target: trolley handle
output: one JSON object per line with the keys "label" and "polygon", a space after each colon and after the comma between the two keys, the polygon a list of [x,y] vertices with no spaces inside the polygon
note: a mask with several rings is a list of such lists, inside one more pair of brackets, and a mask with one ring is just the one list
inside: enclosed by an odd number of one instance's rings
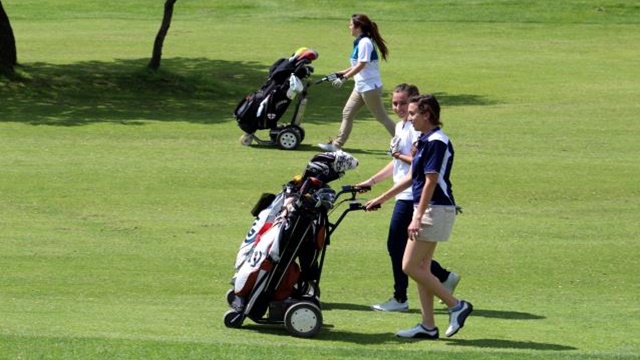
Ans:
{"label": "trolley handle", "polygon": [[[352,202],[351,201],[349,210],[353,211],[356,210],[367,210],[365,204],[363,204],[359,202]],[[378,204],[374,206],[369,210],[376,210],[381,208],[381,206],[382,205]]]}
{"label": "trolley handle", "polygon": [[337,79],[341,79],[344,77],[343,74],[333,73],[331,73],[316,81],[315,84],[319,84],[325,82],[331,82]]}
{"label": "trolley handle", "polygon": [[342,190],[336,194],[336,198],[341,195],[344,194],[350,193],[351,195],[350,201],[351,200],[355,200],[356,198],[356,194],[361,193],[363,193],[371,190],[371,186],[364,186],[348,185],[344,185],[343,187],[342,185]]}
{"label": "trolley handle", "polygon": [[342,187],[342,191],[347,192],[355,192],[359,193],[366,192],[371,190],[371,186],[365,186],[349,185],[345,185],[343,186]]}

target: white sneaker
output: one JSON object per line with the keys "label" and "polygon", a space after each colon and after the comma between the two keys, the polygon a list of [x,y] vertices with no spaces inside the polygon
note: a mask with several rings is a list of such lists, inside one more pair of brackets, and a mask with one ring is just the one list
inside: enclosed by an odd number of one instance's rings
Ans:
{"label": "white sneaker", "polygon": [[418,338],[429,339],[434,340],[439,338],[439,332],[437,327],[428,331],[422,324],[417,324],[416,326],[410,329],[398,331],[396,334],[397,337],[406,338]]}
{"label": "white sneaker", "polygon": [[446,336],[450,337],[454,335],[463,327],[467,317],[468,317],[473,310],[472,304],[464,300],[460,300],[460,304],[462,305],[459,310],[453,311],[449,310],[450,316],[450,324],[446,332]]}
{"label": "white sneaker", "polygon": [[[461,278],[458,274],[454,272],[450,272],[449,276],[448,277],[442,284],[451,294],[453,294]],[[445,303],[441,300],[439,300],[440,305]]]}
{"label": "white sneaker", "polygon": [[319,143],[318,146],[323,150],[327,152],[334,152],[341,149],[337,146],[331,142],[328,143]]}
{"label": "white sneaker", "polygon": [[408,311],[409,309],[409,305],[408,300],[404,302],[400,302],[396,300],[396,299],[392,297],[387,301],[383,303],[374,305],[372,305],[372,309],[378,311]]}

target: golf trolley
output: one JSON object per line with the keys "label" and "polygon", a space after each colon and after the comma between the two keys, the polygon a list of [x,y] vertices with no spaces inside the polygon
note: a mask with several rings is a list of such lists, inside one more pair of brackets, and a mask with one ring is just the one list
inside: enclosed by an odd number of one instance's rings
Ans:
{"label": "golf trolley", "polygon": [[[315,70],[310,64],[319,56],[315,50],[302,47],[297,50],[291,57],[278,59],[270,68],[268,77],[260,89],[244,97],[237,106],[234,112],[234,116],[239,126],[246,133],[239,139],[242,145],[248,146],[254,141],[261,145],[276,145],[283,149],[290,150],[297,148],[306,136],[301,124],[307,102],[307,90],[311,83],[307,80]],[[295,110],[289,124],[284,125],[278,124],[278,120],[283,116],[291,103],[297,97]],[[262,140],[255,134],[256,130],[269,130],[269,140]]]}
{"label": "golf trolley", "polygon": [[[226,294],[226,300],[231,309],[224,314],[224,325],[230,328],[240,328],[247,317],[259,324],[284,324],[285,329],[294,337],[310,338],[316,335],[323,325],[323,319],[320,300],[320,278],[330,237],[349,212],[366,209],[356,195],[370,189],[369,187],[343,186],[341,191],[337,193],[327,187],[318,188],[298,197],[289,205],[283,205],[282,209],[289,208],[283,220],[284,227],[276,230],[276,243],[270,245],[279,249],[275,257],[272,253],[266,254],[256,247],[250,261],[264,262],[254,267],[258,270],[249,290],[240,295],[234,289],[230,289]],[[350,204],[333,223],[328,220],[327,210],[338,207],[347,200]],[[348,193],[350,198],[337,202],[338,198]],[[278,225],[274,224],[269,229],[273,229]],[[276,196],[274,202],[280,201]],[[268,236],[266,231],[262,237]],[[318,181],[312,178],[311,182]]]}

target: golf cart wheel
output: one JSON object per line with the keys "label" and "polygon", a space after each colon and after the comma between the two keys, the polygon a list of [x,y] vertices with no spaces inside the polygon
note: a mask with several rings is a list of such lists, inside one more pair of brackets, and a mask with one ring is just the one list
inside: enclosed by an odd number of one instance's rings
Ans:
{"label": "golf cart wheel", "polygon": [[295,337],[310,338],[316,335],[322,326],[323,319],[320,308],[311,302],[303,301],[292,305],[285,311],[284,323],[285,327],[290,334]]}
{"label": "golf cart wheel", "polygon": [[240,139],[240,143],[244,146],[250,146],[252,142],[253,138],[251,134],[248,134],[246,133],[242,135]]}
{"label": "golf cart wheel", "polygon": [[235,298],[235,294],[234,289],[229,289],[226,293],[226,299],[229,306],[232,306],[232,304]]}
{"label": "golf cart wheel", "polygon": [[234,310],[228,310],[224,315],[224,325],[229,328],[240,328],[244,320],[244,315],[241,313]]}
{"label": "golf cart wheel", "polygon": [[300,136],[298,132],[294,129],[290,128],[286,128],[279,133],[276,140],[277,145],[281,148],[287,150],[293,150],[297,148],[300,143]]}
{"label": "golf cart wheel", "polygon": [[298,125],[292,125],[292,129],[293,128],[298,131],[300,138],[300,142],[303,142],[305,138],[305,129]]}

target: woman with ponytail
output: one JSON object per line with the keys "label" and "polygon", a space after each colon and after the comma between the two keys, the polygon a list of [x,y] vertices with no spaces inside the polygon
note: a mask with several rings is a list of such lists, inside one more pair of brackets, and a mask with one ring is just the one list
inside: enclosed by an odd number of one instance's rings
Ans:
{"label": "woman with ponytail", "polygon": [[395,123],[388,115],[382,101],[383,88],[379,70],[379,63],[380,57],[386,61],[389,52],[385,41],[380,34],[377,24],[364,14],[355,14],[351,17],[349,27],[352,35],[356,38],[353,44],[353,50],[350,57],[351,67],[335,73],[337,77],[333,82],[334,87],[340,88],[348,79],[353,78],[355,83],[354,88],[343,110],[341,127],[337,136],[328,143],[318,144],[324,151],[335,151],[342,148],[348,139],[352,130],[354,118],[359,110],[366,105],[373,115],[385,128],[392,137],[395,131]]}

